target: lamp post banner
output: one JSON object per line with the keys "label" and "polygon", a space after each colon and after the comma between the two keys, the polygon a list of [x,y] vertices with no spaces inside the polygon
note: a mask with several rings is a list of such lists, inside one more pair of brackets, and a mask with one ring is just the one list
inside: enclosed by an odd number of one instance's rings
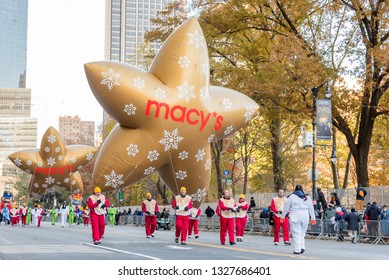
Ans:
{"label": "lamp post banner", "polygon": [[329,99],[317,99],[316,102],[316,125],[317,123],[316,138],[318,140],[331,140],[332,124],[332,117],[331,100]]}

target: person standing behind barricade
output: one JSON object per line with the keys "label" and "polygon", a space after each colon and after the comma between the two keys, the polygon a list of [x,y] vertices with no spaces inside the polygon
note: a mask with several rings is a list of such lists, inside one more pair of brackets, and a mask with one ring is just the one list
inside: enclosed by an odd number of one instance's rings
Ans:
{"label": "person standing behind barricade", "polygon": [[69,212],[67,204],[66,206],[66,201],[63,201],[63,203],[60,208],[59,214],[61,215],[61,224],[62,228],[64,228],[66,224],[67,219]]}
{"label": "person standing behind barricade", "polygon": [[343,241],[344,239],[343,233],[344,225],[344,213],[341,208],[342,207],[336,207],[336,211],[335,218],[337,233],[338,233],[338,237],[337,241]]}
{"label": "person standing behind barricade", "polygon": [[234,199],[230,197],[230,194],[228,190],[224,190],[224,197],[220,199],[218,205],[220,209],[221,214],[220,215],[220,241],[222,245],[225,245],[226,235],[228,231],[230,245],[234,245],[235,243],[234,230],[234,226],[236,207]]}
{"label": "person standing behind barricade", "polygon": [[381,212],[375,201],[374,201],[366,212],[366,214],[369,218],[369,221],[371,229],[371,236],[376,237],[378,236],[378,227],[379,229],[378,221],[380,217],[380,212]]}
{"label": "person standing behind barricade", "polygon": [[288,198],[283,209],[281,218],[285,218],[285,216],[289,213],[290,228],[293,236],[294,254],[301,254],[305,252],[305,238],[306,232],[308,227],[309,219],[311,219],[312,226],[316,224],[315,216],[312,201],[310,197],[306,196],[301,185],[296,185],[295,190]]}
{"label": "person standing behind barricade", "polygon": [[336,207],[340,207],[341,205],[340,201],[336,192],[332,192],[331,195],[331,197],[330,202]]}
{"label": "person standing behind barricade", "polygon": [[236,205],[237,209],[236,212],[236,216],[235,220],[236,224],[236,230],[237,242],[243,242],[243,240],[244,232],[247,221],[247,212],[249,208],[249,204],[245,201],[245,197],[242,193],[239,197],[239,201]]}
{"label": "person standing behind barricade", "polygon": [[328,203],[328,208],[324,215],[325,226],[326,234],[331,235],[333,235],[335,232],[334,228],[335,222],[335,218],[336,210],[332,207],[335,206],[331,203]]}
{"label": "person standing behind barricade", "polygon": [[356,205],[355,209],[361,211],[363,211],[363,205],[364,199],[367,194],[367,191],[363,188],[361,184],[358,184],[358,188],[356,190]]}
{"label": "person standing behind barricade", "polygon": [[181,244],[186,246],[186,240],[189,224],[189,211],[193,206],[193,202],[191,196],[186,195],[186,187],[181,187],[180,191],[180,195],[175,196],[172,202],[172,207],[177,211],[175,212],[176,218],[176,224],[175,241],[177,244],[181,235]]}
{"label": "person standing behind barricade", "polygon": [[20,206],[20,211],[19,213],[21,217],[22,222],[22,226],[25,226],[26,224],[27,217],[28,213],[28,209],[26,205],[26,203],[23,203],[21,207]]}
{"label": "person standing behind barricade", "polygon": [[109,226],[113,227],[115,223],[115,217],[117,213],[117,209],[116,209],[114,204],[112,204],[111,208],[110,206],[108,210],[109,220]]}
{"label": "person standing behind barricade", "polygon": [[154,233],[157,225],[156,214],[159,210],[157,203],[152,197],[151,193],[147,193],[146,195],[146,199],[142,202],[142,211],[144,212],[145,216],[145,224],[146,238],[150,238],[150,236],[154,238]]}
{"label": "person standing behind barricade", "polygon": [[318,198],[317,202],[318,204],[318,208],[320,211],[320,206],[324,213],[328,208],[327,201],[326,202],[325,196],[321,189],[322,188],[317,188],[317,192]]}
{"label": "person standing behind barricade", "polygon": [[212,220],[213,215],[214,217],[215,212],[208,204],[207,210],[206,208],[205,213],[207,217],[207,229],[210,230],[212,226],[211,224]]}
{"label": "person standing behind barricade", "polygon": [[347,228],[349,236],[351,236],[351,242],[355,244],[357,240],[357,236],[359,228],[359,223],[361,220],[361,219],[356,211],[355,207],[351,208],[351,212],[345,216],[345,220],[347,223]]}
{"label": "person standing behind barricade", "polygon": [[84,226],[88,226],[89,225],[90,211],[89,207],[87,206],[86,205],[84,211],[83,209],[84,218],[83,216]]}
{"label": "person standing behind barricade", "polygon": [[385,238],[385,242],[389,241],[388,239],[389,235],[389,211],[386,205],[383,205],[382,208],[381,215],[380,213],[381,226],[381,230],[382,234]]}
{"label": "person standing behind barricade", "polygon": [[284,197],[284,190],[280,189],[278,192],[278,196],[273,198],[271,202],[270,208],[273,213],[274,223],[274,245],[278,246],[279,242],[279,234],[280,228],[282,225],[283,232],[283,236],[284,244],[287,245],[291,245],[291,244],[289,240],[289,219],[287,215],[287,212],[284,216],[282,212],[283,211],[287,198]]}
{"label": "person standing behind barricade", "polygon": [[74,222],[75,212],[75,208],[71,202],[70,203],[68,209],[69,213],[68,214],[69,220],[68,218],[69,227],[72,227]]}
{"label": "person standing behind barricade", "polygon": [[95,187],[92,195],[88,197],[87,203],[90,210],[90,214],[92,229],[92,238],[95,245],[100,244],[105,231],[105,220],[106,208],[110,205],[108,200],[105,196],[101,194],[101,190],[100,187]]}
{"label": "person standing behind barricade", "polygon": [[192,207],[190,210],[189,222],[188,233],[188,238],[191,238],[192,230],[193,228],[194,234],[196,239],[199,238],[198,230],[199,218],[201,213],[201,209],[199,208]]}

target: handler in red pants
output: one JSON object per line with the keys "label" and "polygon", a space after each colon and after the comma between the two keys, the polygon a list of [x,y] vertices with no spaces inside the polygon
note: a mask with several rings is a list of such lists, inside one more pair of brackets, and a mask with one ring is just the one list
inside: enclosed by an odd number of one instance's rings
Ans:
{"label": "handler in red pants", "polygon": [[105,220],[106,208],[110,205],[108,200],[105,196],[101,194],[101,190],[100,187],[94,187],[94,194],[89,197],[87,203],[90,210],[90,215],[92,230],[92,236],[94,244],[97,245],[101,243],[101,239],[104,234],[105,230]]}
{"label": "handler in red pants", "polygon": [[234,226],[236,207],[234,199],[230,197],[230,194],[228,190],[224,190],[224,197],[220,199],[218,205],[220,208],[221,215],[220,216],[220,241],[222,245],[225,245],[226,235],[227,231],[228,232],[230,245],[234,245],[235,243],[234,230]]}
{"label": "handler in red pants", "polygon": [[237,208],[236,217],[235,223],[236,221],[236,230],[237,242],[243,242],[244,231],[247,221],[247,211],[249,207],[249,204],[245,201],[245,197],[242,193],[239,197],[239,203],[236,204]]}
{"label": "handler in red pants", "polygon": [[181,187],[180,191],[180,195],[175,196],[173,202],[172,201],[172,206],[176,211],[176,223],[175,242],[178,243],[179,239],[180,235],[181,237],[181,243],[182,245],[186,245],[186,241],[189,224],[189,210],[192,208],[193,204],[191,196],[187,195],[186,194],[186,189],[185,187]]}
{"label": "handler in red pants", "polygon": [[147,199],[142,202],[142,212],[144,212],[145,216],[145,222],[146,238],[154,237],[154,233],[156,228],[157,221],[156,220],[156,212],[158,212],[159,211],[157,203],[152,197],[151,193],[147,193],[145,198]]}
{"label": "handler in red pants", "polygon": [[281,225],[282,225],[283,232],[283,236],[284,244],[287,245],[291,245],[290,241],[289,240],[289,221],[288,217],[285,217],[285,219],[281,219],[282,213],[282,211],[287,200],[288,199],[284,197],[284,190],[280,189],[278,192],[278,196],[272,199],[270,207],[272,212],[274,213],[273,218],[274,216],[274,245],[278,246],[279,242],[279,233]]}
{"label": "handler in red pants", "polygon": [[196,239],[199,238],[198,231],[198,229],[199,217],[201,213],[201,210],[202,209],[193,207],[190,211],[189,221],[188,238],[191,238],[193,228],[194,234]]}

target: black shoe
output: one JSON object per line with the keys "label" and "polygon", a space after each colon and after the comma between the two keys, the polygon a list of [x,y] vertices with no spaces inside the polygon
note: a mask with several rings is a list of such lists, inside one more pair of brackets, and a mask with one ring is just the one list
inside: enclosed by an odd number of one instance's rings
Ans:
{"label": "black shoe", "polygon": [[230,245],[233,245],[237,243],[233,242],[230,242],[229,241]]}
{"label": "black shoe", "polygon": [[196,234],[195,239],[198,239],[200,237],[197,235]]}
{"label": "black shoe", "polygon": [[286,241],[285,243],[284,241],[284,245],[288,246],[292,244],[291,243],[290,241]]}
{"label": "black shoe", "polygon": [[305,251],[305,249],[301,249],[301,252],[299,253],[303,254]]}
{"label": "black shoe", "polygon": [[94,245],[99,245],[101,243],[97,241],[96,242],[95,240]]}
{"label": "black shoe", "polygon": [[292,252],[295,254],[301,254],[301,252]]}
{"label": "black shoe", "polygon": [[181,245],[187,245],[185,241],[183,241],[182,240]]}
{"label": "black shoe", "polygon": [[175,238],[175,243],[178,243],[179,239],[180,238]]}

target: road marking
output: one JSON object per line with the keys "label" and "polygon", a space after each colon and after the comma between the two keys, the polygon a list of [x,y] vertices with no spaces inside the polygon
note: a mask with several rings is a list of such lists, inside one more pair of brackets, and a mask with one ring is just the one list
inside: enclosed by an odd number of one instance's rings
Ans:
{"label": "road marking", "polygon": [[87,243],[82,243],[80,244],[95,248],[102,249],[119,253],[127,254],[132,255],[134,255],[150,259],[155,260],[161,260],[161,259],[154,257],[142,254],[130,252],[128,251],[121,250],[108,247],[99,245],[98,246],[93,244]]}
{"label": "road marking", "polygon": [[185,250],[192,249],[192,247],[187,247],[179,246],[171,245],[166,246],[173,249],[176,249]]}
{"label": "road marking", "polygon": [[283,253],[272,252],[266,251],[260,251],[248,249],[240,248],[234,248],[221,245],[217,245],[201,243],[195,243],[191,242],[187,244],[189,244],[215,248],[231,250],[236,251],[252,253],[258,254],[262,254],[276,256],[280,256],[292,258],[301,259],[316,259],[318,258],[309,257],[301,255],[294,255]]}
{"label": "road marking", "polygon": [[5,243],[8,244],[15,244],[13,242],[9,241],[6,239],[0,237],[0,240]]}

